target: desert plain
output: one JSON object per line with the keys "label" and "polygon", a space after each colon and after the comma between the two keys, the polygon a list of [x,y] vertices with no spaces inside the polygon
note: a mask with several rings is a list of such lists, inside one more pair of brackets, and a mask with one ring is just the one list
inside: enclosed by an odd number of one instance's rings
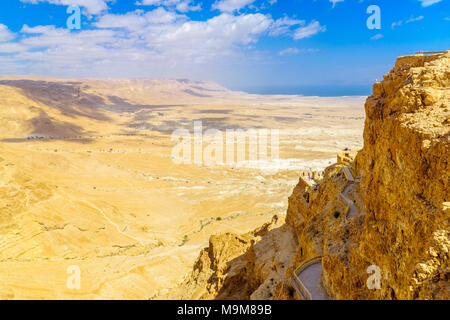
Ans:
{"label": "desert plain", "polygon": [[[214,83],[183,80],[112,79],[104,80],[58,79],[30,77],[2,76],[0,84],[0,299],[162,299],[185,279],[201,249],[207,245],[210,235],[228,232],[245,233],[270,220],[274,214],[286,214],[288,198],[303,172],[319,171],[335,161],[337,152],[345,148],[357,149],[362,147],[365,97],[315,97],[250,94],[230,91]],[[225,133],[227,129],[256,129],[279,130],[279,158],[275,161],[258,160],[239,163],[216,163],[207,165],[191,162],[180,163],[174,160],[173,151],[178,142],[171,136],[175,130],[183,129],[193,133],[195,121],[201,121],[203,131],[214,129]],[[80,286],[73,289],[69,282],[74,268],[80,272]]]}

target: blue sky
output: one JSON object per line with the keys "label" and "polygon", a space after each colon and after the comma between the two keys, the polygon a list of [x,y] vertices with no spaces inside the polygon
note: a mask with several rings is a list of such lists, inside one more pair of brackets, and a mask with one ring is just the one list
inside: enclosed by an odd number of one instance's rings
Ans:
{"label": "blue sky", "polygon": [[[196,80],[211,80],[230,88],[254,91],[286,92],[301,87],[316,87],[369,88],[375,79],[380,79],[392,66],[397,56],[422,51],[446,50],[450,48],[450,0],[216,0],[210,1],[180,0],[5,0],[0,2],[0,74],[28,74],[60,77],[121,78],[186,78]],[[70,5],[79,5],[82,11],[80,30],[68,30],[66,9]],[[380,7],[381,29],[368,29],[366,22],[370,15],[366,11],[371,4]],[[348,89],[349,94],[358,91]]]}

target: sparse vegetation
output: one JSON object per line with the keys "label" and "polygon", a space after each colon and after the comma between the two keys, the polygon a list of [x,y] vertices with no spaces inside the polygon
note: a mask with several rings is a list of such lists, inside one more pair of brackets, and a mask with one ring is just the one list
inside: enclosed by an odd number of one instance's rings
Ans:
{"label": "sparse vegetation", "polygon": [[[10,190],[4,187],[5,213],[29,210],[37,215],[24,215],[20,229],[12,228],[7,230],[8,255],[22,252],[11,247],[16,244],[28,251],[26,260],[33,268],[30,273],[34,280],[47,273],[46,264],[40,257],[40,252],[64,266],[72,261],[89,267],[95,282],[97,275],[105,276],[105,286],[113,283],[129,272],[133,275],[133,259],[156,261],[144,269],[152,276],[155,287],[171,288],[170,294],[174,293],[187,268],[192,268],[191,258],[213,234],[222,233],[242,234],[268,221],[274,214],[286,212],[286,200],[291,192],[291,180],[297,179],[298,171],[291,169],[272,174],[259,173],[266,181],[255,180],[255,168],[237,167],[233,173],[227,165],[209,169],[192,166],[175,167],[170,156],[174,144],[170,140],[170,131],[139,135],[127,132],[122,135],[123,125],[134,122],[134,112],[110,113],[110,109],[101,110],[110,121],[90,121],[88,117],[98,115],[87,106],[86,117],[74,118],[72,127],[71,118],[63,115],[55,108],[45,108],[52,125],[43,129],[52,131],[48,143],[22,143],[10,150],[3,150],[5,177],[15,177]],[[291,264],[285,264],[284,256],[267,267],[274,269],[261,296],[273,298],[286,280],[283,276]],[[33,290],[29,296],[54,298],[53,293],[46,288],[45,276],[42,282],[33,280],[31,288],[24,277],[17,297],[28,296],[27,289]],[[107,84],[98,83],[104,92],[101,99],[92,101],[95,105],[104,99],[109,108],[126,108],[132,110],[135,102],[140,109],[146,98],[128,96],[127,104],[109,104],[106,97],[121,93],[115,90],[108,94]],[[45,231],[48,236],[38,236],[43,245],[34,241],[20,242],[16,233],[25,238],[36,233],[34,219],[53,229]],[[154,295],[151,291],[137,290],[131,297],[151,299],[165,297],[165,290]],[[175,112],[165,107],[167,119],[177,119],[167,123],[168,128],[180,126]],[[106,292],[109,297],[124,297],[122,287]],[[54,269],[62,279],[67,277],[65,267]],[[256,107],[249,118],[267,113]],[[311,231],[317,238],[324,232],[315,226]],[[20,257],[18,272],[22,272],[25,258]],[[138,276],[136,286],[141,286],[146,280]],[[55,95],[60,101],[55,101],[62,109],[66,103]],[[9,275],[0,278],[8,287]],[[288,243],[291,238],[279,236],[280,241]],[[58,214],[46,215],[46,210],[56,210]],[[295,296],[295,287],[289,287],[290,295]],[[235,120],[230,109],[230,126]],[[85,296],[92,294],[86,284]],[[290,128],[296,128],[296,124],[285,123]],[[14,273],[15,261],[11,262],[11,269]],[[27,156],[32,146],[33,157]],[[265,191],[270,190],[270,196],[265,196]],[[237,122],[245,121],[240,115]],[[242,241],[248,241],[247,236],[243,236]],[[60,242],[58,237],[69,240]],[[80,138],[87,141],[71,141]],[[174,104],[179,104],[174,96]],[[99,187],[91,185],[99,182]]]}
{"label": "sparse vegetation", "polygon": [[187,236],[186,234],[183,238],[183,239],[180,245],[178,246],[182,246],[186,244],[189,240],[188,234]]}

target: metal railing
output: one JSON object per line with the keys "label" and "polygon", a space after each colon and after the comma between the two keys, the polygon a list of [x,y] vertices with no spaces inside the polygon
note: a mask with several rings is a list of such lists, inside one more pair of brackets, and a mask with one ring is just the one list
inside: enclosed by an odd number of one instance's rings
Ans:
{"label": "metal railing", "polygon": [[354,179],[349,169],[350,168],[346,166],[342,169],[344,169],[344,173],[346,177],[347,180],[351,182],[354,182]]}

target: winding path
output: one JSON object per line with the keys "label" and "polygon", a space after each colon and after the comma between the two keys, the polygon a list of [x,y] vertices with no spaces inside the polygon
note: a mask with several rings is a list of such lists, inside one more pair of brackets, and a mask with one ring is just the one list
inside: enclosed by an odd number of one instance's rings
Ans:
{"label": "winding path", "polygon": [[[321,277],[323,269],[322,262],[322,257],[316,257],[303,263],[300,267],[296,269],[291,277],[291,283],[301,299],[308,300],[330,300],[326,292],[321,283]],[[355,181],[348,167],[344,167],[344,172],[345,176],[348,181],[348,184],[340,196],[347,205],[349,209],[348,218],[352,218],[359,214],[359,210],[352,200],[348,199],[348,194],[352,189]]]}
{"label": "winding path", "polygon": [[330,300],[326,292],[321,283],[322,267],[322,257],[317,257],[303,263],[298,269],[296,269],[291,278],[291,282],[300,298],[307,300]]}
{"label": "winding path", "polygon": [[348,194],[353,187],[353,183],[349,183],[345,189],[344,190],[342,194],[343,199],[346,201],[350,209],[349,208],[349,212],[347,216],[348,218],[352,218],[359,214],[359,210],[352,200],[351,201],[348,197]]}
{"label": "winding path", "polygon": [[320,282],[322,271],[322,263],[318,262],[311,265],[298,274],[299,279],[305,286],[309,291],[311,295],[312,300],[329,300],[328,296]]}
{"label": "winding path", "polygon": [[144,244],[143,240],[140,239],[129,234],[128,234],[121,230],[117,223],[113,222],[105,213],[104,211],[96,206],[91,202],[87,200],[81,200],[81,202],[82,202],[101,213],[105,220],[109,222],[112,226],[114,226],[117,232],[140,243],[141,245],[145,245]]}
{"label": "winding path", "polygon": [[348,167],[344,167],[344,173],[348,181],[348,185],[347,185],[342,193],[342,197],[347,204],[349,208],[349,211],[347,217],[351,219],[359,214],[359,210],[352,200],[349,199],[348,194],[352,189],[355,181]]}

